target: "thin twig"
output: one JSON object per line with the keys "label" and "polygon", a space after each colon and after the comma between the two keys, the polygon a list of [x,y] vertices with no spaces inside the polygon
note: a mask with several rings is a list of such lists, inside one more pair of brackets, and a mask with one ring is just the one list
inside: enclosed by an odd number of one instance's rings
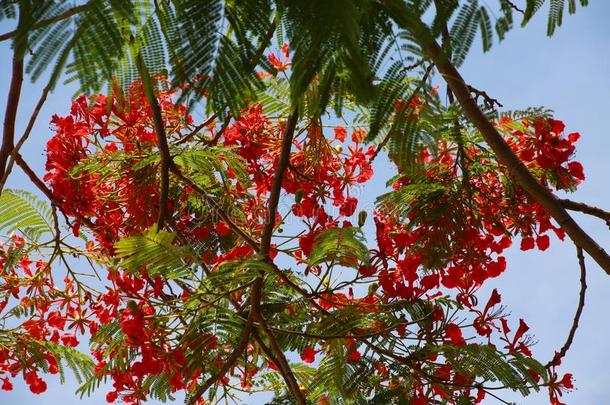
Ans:
{"label": "thin twig", "polygon": [[523,15],[525,14],[525,11],[517,6],[510,0],[501,0],[511,8]]}
{"label": "thin twig", "polygon": [[586,273],[585,260],[582,248],[577,246],[577,254],[580,270],[580,286],[581,284],[577,309],[566,341],[560,350],[556,352],[552,360],[547,363],[546,367],[549,368],[558,365],[571,347],[577,329],[579,325],[580,318],[585,304],[585,299],[587,286],[586,281]]}
{"label": "thin twig", "polygon": [[[66,214],[61,210],[61,201],[54,196],[53,193],[46,185],[36,174],[27,163],[19,153],[15,157],[15,162],[23,171],[37,188],[50,200],[52,204],[59,208],[62,213],[66,218],[66,222],[68,222]],[[79,219],[83,223],[89,228],[93,230],[94,226],[90,219],[81,216]]]}
{"label": "thin twig", "polygon": [[475,101],[477,104],[480,96],[483,100],[484,106],[489,110],[495,110],[495,104],[499,107],[504,107],[497,99],[492,98],[484,91],[476,88],[468,84],[467,87],[472,94],[473,92]]}
{"label": "thin twig", "polygon": [[184,143],[188,141],[204,128],[211,124],[217,117],[217,113],[214,113],[209,117],[201,124],[197,126],[191,131],[181,139],[176,142],[175,141],[175,145],[179,145]]}
{"label": "thin twig", "polygon": [[171,170],[176,176],[200,194],[206,201],[219,215],[223,221],[247,243],[252,247],[254,251],[258,252],[259,248],[259,244],[249,235],[239,227],[217,203],[216,201],[208,196],[205,190],[198,185],[192,180],[183,174],[176,165],[172,165]]}
{"label": "thin twig", "polygon": [[583,203],[574,201],[567,199],[561,199],[560,201],[565,208],[574,211],[580,212],[603,219],[610,227],[610,212],[604,210],[600,208]]}

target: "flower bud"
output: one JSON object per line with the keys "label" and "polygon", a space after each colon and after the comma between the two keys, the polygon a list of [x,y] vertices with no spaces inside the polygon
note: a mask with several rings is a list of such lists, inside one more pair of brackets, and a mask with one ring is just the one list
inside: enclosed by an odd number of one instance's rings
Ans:
{"label": "flower bud", "polygon": [[367,212],[363,210],[364,211],[360,211],[358,215],[358,226],[361,227],[365,224],[367,216]]}

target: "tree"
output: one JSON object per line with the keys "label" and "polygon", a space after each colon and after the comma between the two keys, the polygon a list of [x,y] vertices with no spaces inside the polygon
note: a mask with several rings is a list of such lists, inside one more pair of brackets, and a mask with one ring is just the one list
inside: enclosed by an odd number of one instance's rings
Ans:
{"label": "tree", "polygon": [[[36,394],[46,389],[40,372],[60,372],[62,358],[83,378],[82,394],[89,393],[108,377],[115,385],[107,400],[138,403],[150,396],[164,400],[177,390],[186,390],[189,404],[233,396],[236,391],[257,388],[275,392],[274,403],[477,403],[494,394],[492,383],[528,394],[531,390],[548,389],[551,403],[559,404],[561,394],[572,387],[571,376],[556,369],[571,344],[584,303],[585,281],[584,251],[608,272],[610,258],[565,210],[578,210],[609,220],[609,212],[554,196],[550,190],[573,190],[584,179],[583,168],[573,155],[578,133],[564,134],[564,125],[540,108],[502,115],[489,95],[465,83],[457,70],[479,29],[486,49],[494,42],[489,10],[477,2],[388,0],[361,2],[188,2],[141,4],[95,1],[73,6],[55,2],[4,4],[3,16],[18,17],[17,29],[0,37],[13,40],[15,54],[0,159],[4,184],[14,164],[19,165],[52,203],[50,211],[32,195],[4,190],[0,226],[10,236],[2,251],[4,320],[17,326],[3,331],[2,370],[22,376]],[[567,342],[546,365],[531,356],[527,323],[507,318],[497,291],[484,298],[476,294],[487,279],[500,276],[506,265],[502,252],[519,236],[522,250],[548,248],[551,233],[574,240],[582,273],[580,304]],[[46,173],[42,181],[19,154],[42,104],[65,70],[80,80],[83,92],[94,94],[106,85],[105,94],[76,97],[69,116],[52,118],[56,133],[48,142]],[[15,144],[14,123],[24,69],[36,79],[54,61],[50,79],[24,135]],[[378,197],[374,213],[357,212],[356,187],[373,179],[372,162],[385,151],[396,168],[391,191]],[[528,0],[525,11],[504,0],[495,27],[500,40],[512,25],[513,13],[522,13],[524,25],[544,2]],[[109,281],[100,289],[71,268],[68,253],[90,262],[92,271]],[[549,35],[561,24],[564,1],[550,1]],[[428,81],[435,68],[448,83],[446,105]],[[87,332],[91,335],[93,361],[73,349]],[[69,270],[63,284],[54,282],[57,260]],[[190,110],[204,108],[210,117],[194,123]],[[283,37],[288,43],[269,52],[268,46]]]}

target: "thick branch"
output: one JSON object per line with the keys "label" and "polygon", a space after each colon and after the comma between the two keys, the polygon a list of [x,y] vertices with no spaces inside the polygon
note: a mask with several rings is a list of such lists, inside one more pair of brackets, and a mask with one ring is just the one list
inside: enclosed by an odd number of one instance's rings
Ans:
{"label": "thick branch", "polygon": [[5,178],[5,173],[7,161],[14,147],[14,140],[16,116],[20,98],[23,79],[23,72],[24,68],[23,59],[15,47],[12,62],[12,74],[7,101],[3,129],[2,144],[0,148],[0,179]]}
{"label": "thick branch", "polygon": [[50,90],[50,85],[47,85],[44,89],[38,102],[31,116],[27,126],[23,134],[19,140],[10,153],[10,159],[7,164],[3,175],[0,181],[0,193],[1,193],[12,170],[16,157],[20,150],[23,145],[28,138],[32,130],[38,116],[47,97]]}
{"label": "thick branch", "polygon": [[263,259],[268,259],[270,247],[271,239],[275,226],[275,222],[280,195],[282,182],[285,171],[289,164],[290,154],[294,133],[298,119],[298,110],[296,107],[294,111],[290,116],[286,124],[283,136],[280,154],[272,183],[268,204],[267,215],[265,225],[262,233],[259,253]]}
{"label": "thick branch", "polygon": [[169,173],[170,167],[173,166],[168,144],[161,109],[154,93],[154,86],[141,54],[137,55],[137,65],[147,100],[151,108],[155,130],[157,137],[158,146],[161,157],[160,166],[160,179],[159,206],[159,211],[157,223],[157,229],[161,230],[168,217]]}
{"label": "thick branch", "polygon": [[273,333],[268,326],[261,313],[258,315],[258,321],[269,340],[272,352],[274,355],[274,361],[281,371],[281,373],[288,387],[295,397],[296,400],[299,405],[304,405],[307,403],[305,395],[301,390],[292,370],[286,358]]}
{"label": "thick branch", "polygon": [[574,338],[577,329],[579,325],[580,318],[585,304],[585,299],[587,286],[586,281],[586,272],[585,261],[582,248],[577,246],[577,253],[580,269],[580,283],[581,287],[580,289],[578,306],[566,341],[560,350],[556,352],[553,358],[546,366],[548,368],[559,364],[562,359],[570,348]]}

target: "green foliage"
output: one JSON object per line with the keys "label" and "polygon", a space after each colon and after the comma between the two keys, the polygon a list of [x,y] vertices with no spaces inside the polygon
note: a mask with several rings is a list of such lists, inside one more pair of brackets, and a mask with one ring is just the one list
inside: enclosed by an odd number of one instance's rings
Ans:
{"label": "green foliage", "polygon": [[217,146],[200,149],[186,149],[178,152],[173,161],[182,168],[188,169],[191,173],[192,179],[204,187],[209,187],[218,183],[217,175],[226,183],[230,183],[230,179],[227,173],[227,169],[230,169],[241,183],[245,185],[249,184],[249,180],[243,159],[231,149]]}
{"label": "green foliage", "polygon": [[475,376],[481,378],[485,381],[498,382],[505,386],[518,390],[524,395],[528,395],[532,388],[537,391],[539,386],[528,369],[542,376],[547,375],[544,366],[531,358],[516,354],[511,356],[502,353],[492,346],[470,344],[462,347],[450,346],[444,346],[438,347],[438,351],[444,355],[455,370],[465,376]]}
{"label": "green foliage", "polygon": [[378,207],[390,216],[395,216],[398,218],[404,219],[408,217],[410,212],[420,207],[424,207],[432,201],[437,200],[439,196],[443,195],[446,191],[446,187],[438,183],[415,183],[404,185],[395,190],[382,195],[378,197],[376,202]]}
{"label": "green foliage", "polygon": [[335,263],[350,267],[355,267],[360,261],[369,262],[368,249],[364,243],[364,237],[360,228],[354,227],[348,227],[344,228],[334,228],[328,229],[319,234],[315,239],[313,249],[308,259],[309,266],[316,266],[325,263]]}
{"label": "green foliage", "polygon": [[18,190],[4,190],[0,196],[0,231],[7,235],[18,230],[25,231],[35,236],[40,236],[45,233],[53,233],[53,221],[51,211],[48,207],[46,202],[27,192]]}
{"label": "green foliage", "polygon": [[141,235],[124,238],[115,243],[116,257],[121,259],[121,264],[127,271],[136,273],[144,269],[153,277],[160,274],[169,279],[183,277],[188,270],[192,259],[192,252],[187,247],[174,245],[174,241],[176,234],[162,230],[158,231],[154,226]]}
{"label": "green foliage", "polygon": [[317,372],[313,377],[308,386],[308,391],[311,392],[310,398],[315,400],[326,394],[333,403],[351,403],[358,399],[364,399],[364,392],[360,391],[361,385],[364,381],[363,369],[359,368],[359,363],[347,362],[345,341],[341,340],[334,340],[328,343],[327,352],[317,368]]}
{"label": "green foliage", "polygon": [[[565,8],[565,0],[549,0],[549,9],[547,27],[547,35],[552,36],[557,28],[561,26],[563,21],[563,15]],[[522,23],[524,27],[531,19],[536,12],[545,4],[545,0],[527,0],[527,4]],[[568,10],[569,14],[574,14],[576,11],[576,0],[568,0]],[[580,5],[584,7],[588,5],[588,0],[580,0]]]}
{"label": "green foliage", "polygon": [[375,98],[369,109],[370,119],[369,131],[367,135],[368,140],[375,139],[383,127],[389,122],[392,115],[396,110],[396,101],[408,98],[408,91],[411,87],[412,79],[405,76],[403,61],[395,61],[388,69],[384,78],[377,87],[377,93]]}
{"label": "green foliage", "polygon": [[[40,343],[41,347],[47,350],[54,356],[58,363],[58,366],[64,363],[73,372],[77,382],[81,383],[89,378],[93,377],[94,362],[89,356],[79,351],[74,348],[53,343],[48,341]],[[65,377],[63,371],[63,367],[60,370],[61,383],[65,382]]]}

